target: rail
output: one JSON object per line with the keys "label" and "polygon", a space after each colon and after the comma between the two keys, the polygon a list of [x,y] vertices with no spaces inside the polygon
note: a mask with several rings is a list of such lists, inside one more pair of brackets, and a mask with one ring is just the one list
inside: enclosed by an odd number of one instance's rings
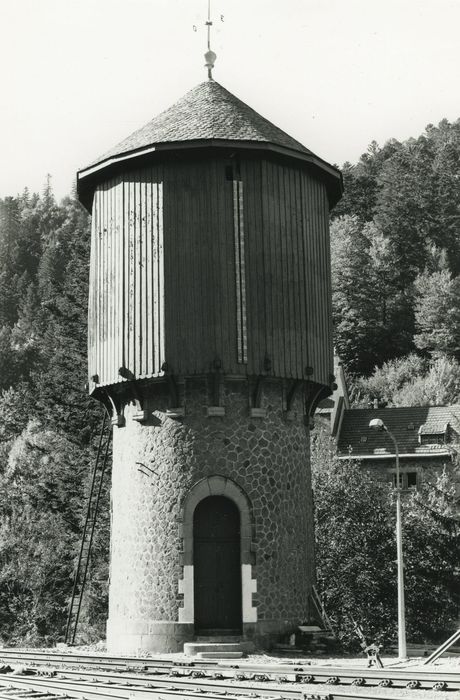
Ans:
{"label": "rail", "polygon": [[[194,681],[185,687],[179,687],[175,679],[159,685],[157,680],[148,688],[122,684],[109,686],[104,686],[94,681],[90,683],[74,682],[65,682],[55,678],[37,679],[15,677],[14,680],[0,680],[0,685],[7,689],[28,690],[27,698],[34,697],[38,698],[63,697],[91,700],[162,700],[166,699],[170,700],[199,697],[203,700],[213,700],[225,696],[227,700],[250,698],[259,698],[267,700],[355,700],[380,700],[382,695],[354,694],[340,692],[308,692],[305,688],[291,689],[275,687],[268,688],[255,685],[246,686],[223,683],[206,684]],[[392,700],[404,700],[403,696],[392,696]]]}
{"label": "rail", "polygon": [[[47,652],[28,652],[0,649],[0,661],[5,664],[18,663],[24,666],[35,666],[37,675],[23,680],[46,685],[46,681],[37,674],[44,672],[55,677],[48,679],[56,689],[56,683],[66,684],[58,689],[71,694],[69,684],[95,685],[120,689],[124,687],[139,692],[156,686],[168,689],[171,685],[185,687],[200,685],[207,687],[213,685],[216,690],[224,685],[227,689],[249,683],[254,691],[254,683],[260,690],[272,684],[310,686],[319,691],[330,686],[346,686],[350,689],[376,687],[443,690],[460,690],[460,674],[437,669],[428,671],[389,667],[382,669],[371,669],[291,663],[277,664],[264,663],[260,664],[242,660],[237,663],[196,660],[173,661],[164,659],[129,657],[115,657],[75,654],[55,654]],[[16,677],[10,675],[0,678],[0,682],[16,682]]]}

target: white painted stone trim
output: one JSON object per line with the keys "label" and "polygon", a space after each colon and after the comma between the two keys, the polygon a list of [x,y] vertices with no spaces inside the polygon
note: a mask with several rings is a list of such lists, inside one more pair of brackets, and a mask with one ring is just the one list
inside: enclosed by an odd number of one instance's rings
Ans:
{"label": "white painted stone trim", "polygon": [[179,617],[178,621],[181,623],[194,623],[194,565],[185,565],[183,568],[183,578],[178,580],[178,587],[179,593],[183,594],[183,607],[178,608]]}
{"label": "white painted stone trim", "polygon": [[155,362],[159,357],[159,368],[166,361],[165,348],[165,296],[164,273],[164,251],[163,228],[163,183],[159,181],[158,186],[157,204],[158,208],[157,215],[157,231],[158,239],[157,243],[158,269],[158,311],[159,324],[157,327],[160,332],[158,338],[156,328],[154,328],[155,334],[154,342],[155,346],[154,352]]}
{"label": "white painted stone trim", "polygon": [[253,623],[257,622],[257,608],[252,605],[252,594],[257,592],[257,580],[252,578],[252,566],[249,564],[242,564],[241,568],[242,584],[242,619],[243,623]]}

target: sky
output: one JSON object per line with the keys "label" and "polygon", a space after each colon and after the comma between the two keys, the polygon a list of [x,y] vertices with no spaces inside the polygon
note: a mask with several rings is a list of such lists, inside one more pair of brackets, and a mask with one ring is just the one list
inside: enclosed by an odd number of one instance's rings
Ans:
{"label": "sky", "polygon": [[[401,140],[422,134],[427,124],[460,119],[460,0],[212,0],[212,49],[218,54],[213,77],[237,96],[330,163],[356,162],[373,139],[382,145],[390,138]],[[206,47],[207,0],[0,0],[0,197],[14,196],[25,188],[41,192],[49,172],[58,199],[70,193],[78,169],[86,165],[162,111],[206,77],[203,57]]]}

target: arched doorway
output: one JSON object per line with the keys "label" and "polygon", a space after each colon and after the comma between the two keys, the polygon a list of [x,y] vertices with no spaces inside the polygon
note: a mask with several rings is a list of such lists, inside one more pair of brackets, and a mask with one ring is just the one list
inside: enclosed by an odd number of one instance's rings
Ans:
{"label": "arched doorway", "polygon": [[240,634],[242,625],[242,596],[240,550],[240,511],[233,501],[223,496],[209,496],[199,502],[194,512],[193,521],[194,599],[195,621],[195,630],[202,634]]}

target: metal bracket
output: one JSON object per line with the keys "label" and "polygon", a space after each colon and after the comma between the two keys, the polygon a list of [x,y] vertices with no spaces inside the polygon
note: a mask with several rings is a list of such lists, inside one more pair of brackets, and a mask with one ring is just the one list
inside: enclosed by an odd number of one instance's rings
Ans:
{"label": "metal bracket", "polygon": [[260,403],[261,404],[263,388],[268,375],[272,369],[272,363],[270,357],[266,353],[262,363],[262,372],[257,376],[254,390],[252,394],[252,409],[261,409]]}
{"label": "metal bracket", "polygon": [[289,413],[292,409],[293,404],[302,388],[306,385],[304,380],[293,380],[287,393],[286,402],[286,409]]}
{"label": "metal bracket", "polygon": [[168,363],[164,362],[161,368],[164,373],[168,386],[170,407],[167,411],[167,414],[173,417],[183,416],[185,412],[183,407],[179,407],[179,396],[176,378],[174,374],[171,371]]}
{"label": "metal bracket", "polygon": [[148,420],[150,413],[149,411],[143,408],[143,398],[140,394],[134,380],[130,385],[130,389],[135,406],[136,410],[132,417],[133,420],[140,423],[144,423]]}
{"label": "metal bracket", "polygon": [[119,375],[128,381],[127,385],[136,409],[132,417],[134,421],[142,423],[147,421],[149,417],[149,412],[143,408],[143,398],[139,391],[134,374],[127,368],[123,366],[119,368]]}
{"label": "metal bracket", "polygon": [[261,408],[261,404],[263,392],[263,388],[267,378],[266,375],[258,375],[255,381],[255,386],[251,396],[251,403],[249,411],[250,417],[255,418],[264,418],[266,415],[266,409]]}
{"label": "metal bracket", "polygon": [[125,421],[124,417],[120,412],[113,398],[107,389],[104,389],[104,393],[108,400],[112,410],[111,424],[118,427],[122,427],[125,425]]}
{"label": "metal bracket", "polygon": [[222,373],[220,368],[215,368],[210,375],[211,384],[212,404],[214,406],[220,406],[221,402]]}
{"label": "metal bracket", "polygon": [[256,379],[255,387],[253,393],[252,398],[252,402],[253,408],[260,408],[262,397],[263,387],[266,380],[266,375],[259,375]]}
{"label": "metal bracket", "polygon": [[223,381],[222,364],[220,358],[216,357],[213,362],[211,371],[209,375],[211,401],[211,405],[207,407],[207,416],[225,416],[225,409],[221,404],[222,400],[221,396],[221,392]]}
{"label": "metal bracket", "polygon": [[332,394],[330,387],[311,382],[307,382],[306,401],[306,415],[308,419],[310,429],[314,428],[314,414],[320,401]]}

